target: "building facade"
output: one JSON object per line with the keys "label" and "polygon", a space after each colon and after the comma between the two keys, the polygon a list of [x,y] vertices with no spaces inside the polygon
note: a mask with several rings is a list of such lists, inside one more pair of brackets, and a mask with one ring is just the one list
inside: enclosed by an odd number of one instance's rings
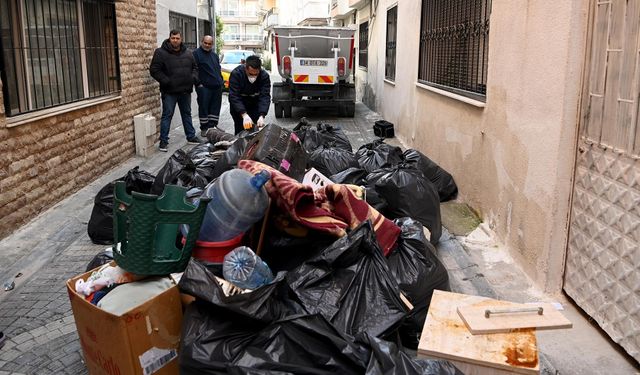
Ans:
{"label": "building facade", "polygon": [[183,42],[190,48],[197,48],[203,36],[208,34],[212,35],[212,24],[211,20],[213,12],[213,0],[187,0],[183,1],[167,0],[156,0],[157,29],[157,42],[159,46],[167,37],[168,39],[170,30],[174,29],[181,30]]}
{"label": "building facade", "polygon": [[263,48],[263,40],[262,29],[260,19],[263,1],[259,0],[220,0],[216,2],[216,12],[220,17],[224,24],[224,31],[222,35],[224,42],[223,50],[238,49],[251,50],[257,53],[261,52]]}
{"label": "building facade", "polygon": [[[68,1],[54,9],[47,7],[46,14],[43,3],[20,0],[1,0],[0,5],[0,35],[2,42],[0,109],[0,219],[0,237],[4,237],[46,209],[92,181],[104,172],[131,157],[135,152],[133,116],[143,113],[150,113],[158,118],[160,107],[157,85],[149,75],[148,65],[156,45],[155,27],[156,23],[155,3],[141,0],[114,2],[87,0]],[[152,32],[139,32],[151,28]]]}
{"label": "building facade", "polygon": [[[474,207],[529,277],[548,292],[564,291],[636,359],[640,358],[638,305],[640,264],[640,127],[638,123],[640,76],[637,70],[640,15],[639,2],[580,0],[557,2],[516,2],[500,0],[473,0],[457,3],[424,0],[411,2],[347,0],[347,6],[356,10],[355,25],[358,34],[356,79],[358,98],[396,125],[396,134],[409,146],[425,153],[454,176],[460,190],[460,198]],[[335,22],[345,22],[347,13],[340,0],[336,1]]]}

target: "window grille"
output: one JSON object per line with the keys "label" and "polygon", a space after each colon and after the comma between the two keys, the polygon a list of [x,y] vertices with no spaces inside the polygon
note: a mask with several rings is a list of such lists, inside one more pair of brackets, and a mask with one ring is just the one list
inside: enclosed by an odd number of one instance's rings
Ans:
{"label": "window grille", "polygon": [[[181,32],[182,43],[188,48],[192,49],[197,48],[198,45],[196,25],[196,18],[181,14],[173,12],[169,12],[169,22],[171,30],[175,29]],[[169,38],[168,34],[165,38]]]}
{"label": "window grille", "polygon": [[209,35],[213,36],[212,23],[208,20],[202,19],[198,19],[198,37],[197,42],[200,43],[205,35]]}
{"label": "window grille", "polygon": [[16,0],[0,0],[0,73],[3,84],[3,94],[6,113],[11,116],[100,96],[120,91],[120,79],[114,2],[94,0],[46,0],[38,1]]}
{"label": "window grille", "polygon": [[420,47],[418,81],[422,83],[478,100],[485,101],[487,76],[489,31],[489,24],[491,8],[491,0],[422,0]]}
{"label": "window grille", "polygon": [[366,68],[368,67],[368,39],[369,25],[368,21],[363,23],[359,27],[359,52],[358,56],[359,66]]}
{"label": "window grille", "polygon": [[395,79],[396,61],[396,52],[397,18],[397,6],[395,6],[387,11],[387,19],[386,42],[385,74],[385,78],[389,80],[394,81]]}

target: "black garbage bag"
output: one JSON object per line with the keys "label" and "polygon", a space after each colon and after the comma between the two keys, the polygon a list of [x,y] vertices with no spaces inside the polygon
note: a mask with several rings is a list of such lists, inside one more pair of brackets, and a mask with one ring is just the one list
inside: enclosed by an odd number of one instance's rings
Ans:
{"label": "black garbage bag", "polygon": [[188,305],[183,316],[179,356],[180,375],[227,374],[227,367],[245,348],[268,323],[257,320],[200,300],[196,300]]}
{"label": "black garbage bag", "polygon": [[240,133],[241,136],[235,141],[217,161],[212,176],[214,180],[226,171],[236,168],[238,162],[241,158],[246,149],[246,148],[249,143],[257,133]]}
{"label": "black garbage bag", "polygon": [[349,152],[353,151],[352,146],[347,136],[340,127],[328,124],[319,123],[314,126],[308,123],[304,117],[297,126],[293,130],[301,141],[306,151],[310,153],[322,146],[330,146],[342,149]]}
{"label": "black garbage bag", "polygon": [[329,235],[322,232],[311,230],[306,230],[305,236],[295,236],[279,230],[274,229],[268,231],[265,234],[264,246],[260,256],[269,266],[273,272],[285,271],[289,271],[299,266],[304,262],[324,250],[336,240],[335,236]]}
{"label": "black garbage bag", "polygon": [[323,145],[310,153],[308,160],[308,165],[315,168],[325,176],[330,176],[343,171],[349,168],[359,167],[358,161],[351,152],[338,148]]}
{"label": "black garbage bag", "polygon": [[216,161],[210,157],[208,157],[201,160],[196,166],[196,174],[201,177],[206,181],[205,185],[210,182],[214,179],[214,174],[216,163]]}
{"label": "black garbage bag", "polygon": [[379,212],[384,213],[387,207],[387,201],[375,190],[375,186],[371,185],[365,185],[365,199],[368,204]]}
{"label": "black garbage bag", "polygon": [[178,176],[189,160],[190,160],[185,151],[179,149],[173,153],[158,173],[152,187],[151,194],[159,195],[163,192],[165,184],[174,184]]}
{"label": "black garbage bag", "polygon": [[420,359],[412,358],[404,352],[395,344],[369,335],[362,335],[357,338],[356,342],[363,347],[370,349],[370,357],[365,374],[370,375],[401,375],[405,374],[424,375],[464,375],[461,371],[456,368],[452,363],[444,360]]}
{"label": "black garbage bag", "polygon": [[125,181],[126,189],[128,193],[135,191],[143,193],[150,193],[155,177],[150,173],[140,169],[137,166],[129,170],[125,176],[118,179],[107,184],[99,191],[94,199],[94,206],[89,220],[87,226],[87,232],[92,242],[98,244],[113,244],[113,205],[114,195],[113,190],[116,181]]}
{"label": "black garbage bag", "polygon": [[202,173],[211,173],[211,168],[203,169],[199,169],[191,159],[187,159],[186,163],[182,169],[171,183],[171,184],[181,186],[188,188],[203,188],[212,180],[211,176],[207,176]]}
{"label": "black garbage bag", "polygon": [[421,222],[424,226],[428,228],[431,234],[430,242],[434,245],[438,243],[442,230],[439,198],[436,188],[420,171],[408,165],[401,164],[395,167],[381,169],[367,175],[367,186],[373,186],[375,190],[386,202],[386,207],[381,211],[386,218],[393,219],[404,217],[410,217]]}
{"label": "black garbage bag", "polygon": [[409,313],[400,330],[400,335],[404,346],[409,348],[416,349],[418,344],[421,332],[424,325],[432,294],[435,289],[449,291],[449,277],[445,267],[436,255],[436,249],[426,240],[421,223],[407,217],[394,220],[395,224],[402,228],[396,247],[387,258],[389,269],[399,285],[400,289],[414,307]]}
{"label": "black garbage bag", "polygon": [[295,316],[275,322],[258,332],[254,338],[234,360],[229,369],[229,374],[270,374],[274,372],[292,374],[364,374],[367,352],[354,343],[351,339],[340,332],[320,314]]}
{"label": "black garbage bag", "polygon": [[279,273],[272,282],[248,293],[231,296],[226,296],[217,281],[213,272],[197,260],[191,258],[180,280],[179,287],[182,292],[215,305],[259,321],[270,322],[291,315],[303,313],[304,310],[293,295],[288,285],[285,281],[285,273]]}
{"label": "black garbage bag", "polygon": [[349,184],[360,185],[364,184],[366,175],[369,174],[365,170],[359,167],[352,167],[330,176],[330,180],[338,184]]}
{"label": "black garbage bag", "polygon": [[458,191],[457,186],[452,176],[445,170],[419,151],[410,148],[403,153],[405,162],[421,171],[435,186],[439,194],[440,202],[448,201],[456,198]]}
{"label": "black garbage bag", "polygon": [[384,139],[379,139],[364,145],[359,148],[355,155],[361,167],[370,173],[382,168],[392,167],[402,162],[403,158],[402,150],[398,147],[384,143]]}
{"label": "black garbage bag", "polygon": [[92,259],[88,264],[86,268],[85,272],[88,272],[94,269],[112,261],[113,259],[113,251],[111,246],[95,255]]}
{"label": "black garbage bag", "polygon": [[233,375],[264,374],[283,374],[362,375],[463,375],[450,362],[435,360],[414,360],[398,348],[395,344],[364,334],[354,340],[338,331],[320,314],[291,317],[275,322],[261,330],[228,367],[228,372]]}
{"label": "black garbage bag", "polygon": [[214,145],[210,143],[202,143],[193,147],[187,154],[189,158],[193,161],[196,166],[203,161],[210,158],[211,154],[214,150]]}
{"label": "black garbage bag", "polygon": [[400,290],[389,270],[381,249],[379,247],[370,221],[365,221],[345,236],[339,239],[319,254],[287,274],[287,280],[308,313],[312,314],[319,313],[326,317],[338,330],[352,336],[360,332],[366,332],[377,337],[385,338],[394,336],[406,314],[406,308],[400,298]]}

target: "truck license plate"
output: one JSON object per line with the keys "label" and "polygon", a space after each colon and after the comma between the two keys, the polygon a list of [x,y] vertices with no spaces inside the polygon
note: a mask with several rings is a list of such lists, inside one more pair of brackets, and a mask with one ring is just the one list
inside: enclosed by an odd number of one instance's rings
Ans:
{"label": "truck license plate", "polygon": [[303,66],[327,66],[328,64],[329,63],[325,60],[315,60],[305,59],[301,59],[300,61],[300,65]]}

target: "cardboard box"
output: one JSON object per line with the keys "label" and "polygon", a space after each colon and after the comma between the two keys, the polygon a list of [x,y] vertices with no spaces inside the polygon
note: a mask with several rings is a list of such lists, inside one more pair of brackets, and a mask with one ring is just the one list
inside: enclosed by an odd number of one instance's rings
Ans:
{"label": "cardboard box", "polygon": [[88,272],[67,281],[67,289],[86,365],[90,374],[124,375],[135,374],[145,375],[152,374],[179,374],[179,369],[177,357],[181,331],[182,315],[181,297],[177,285],[171,288],[120,316],[113,315],[90,303],[75,291],[75,282],[80,278],[86,280],[92,272]]}

